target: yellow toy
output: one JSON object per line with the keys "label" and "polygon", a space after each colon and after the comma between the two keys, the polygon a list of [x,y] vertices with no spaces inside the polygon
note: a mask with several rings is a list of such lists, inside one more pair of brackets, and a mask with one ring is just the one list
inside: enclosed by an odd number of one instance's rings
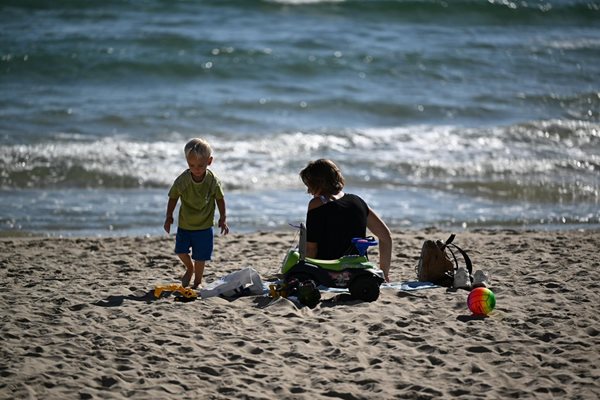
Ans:
{"label": "yellow toy", "polygon": [[281,297],[286,298],[290,295],[294,293],[295,287],[291,286],[284,282],[285,283],[277,283],[269,285],[269,296],[274,299]]}
{"label": "yellow toy", "polygon": [[188,300],[195,300],[198,296],[197,292],[190,288],[185,288],[181,286],[183,285],[177,284],[171,284],[163,286],[156,286],[154,290],[154,297],[158,299],[163,291],[177,292],[181,293],[184,298]]}
{"label": "yellow toy", "polygon": [[276,299],[280,297],[287,297],[287,296],[284,289],[278,284],[270,284],[269,287],[269,296],[274,299]]}

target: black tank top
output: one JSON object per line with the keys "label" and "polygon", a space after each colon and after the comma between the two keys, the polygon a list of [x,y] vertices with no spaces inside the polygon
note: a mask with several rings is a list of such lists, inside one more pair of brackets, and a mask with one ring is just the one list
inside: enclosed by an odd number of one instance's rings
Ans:
{"label": "black tank top", "polygon": [[355,252],[351,242],[353,238],[366,236],[367,219],[369,211],[367,204],[358,196],[351,194],[346,194],[339,199],[331,201],[316,208],[308,211],[306,224],[307,230],[307,241],[317,243],[318,247],[316,258],[323,259],[336,259],[342,257],[343,255]]}

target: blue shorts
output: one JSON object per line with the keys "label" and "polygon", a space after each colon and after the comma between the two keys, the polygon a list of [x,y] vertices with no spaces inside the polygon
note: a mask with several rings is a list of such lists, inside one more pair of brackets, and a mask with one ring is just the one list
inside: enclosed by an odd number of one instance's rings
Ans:
{"label": "blue shorts", "polygon": [[177,228],[175,251],[176,254],[189,254],[190,246],[192,250],[192,259],[198,261],[207,261],[211,260],[213,248],[213,227],[203,230],[188,230],[181,228]]}

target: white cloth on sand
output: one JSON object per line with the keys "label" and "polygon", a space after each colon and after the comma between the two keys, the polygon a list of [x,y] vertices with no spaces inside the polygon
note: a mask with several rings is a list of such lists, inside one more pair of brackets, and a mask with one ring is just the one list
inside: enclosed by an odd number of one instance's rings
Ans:
{"label": "white cloth on sand", "polygon": [[250,267],[246,267],[238,271],[235,271],[212,282],[198,291],[202,299],[205,298],[217,296],[232,297],[236,297],[244,295],[260,295],[264,293],[264,287],[261,277],[255,269]]}

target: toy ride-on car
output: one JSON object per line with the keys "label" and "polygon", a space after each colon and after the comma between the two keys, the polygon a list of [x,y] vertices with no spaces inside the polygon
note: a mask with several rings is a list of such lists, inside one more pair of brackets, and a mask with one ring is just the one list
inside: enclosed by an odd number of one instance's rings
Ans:
{"label": "toy ride-on car", "polygon": [[378,299],[380,291],[380,286],[384,281],[384,273],[374,264],[369,261],[366,253],[369,246],[376,245],[377,241],[372,238],[356,238],[351,240],[359,253],[358,255],[348,255],[335,260],[323,260],[306,257],[306,227],[301,223],[300,232],[299,248],[288,252],[283,262],[281,271],[285,282],[289,282],[295,279],[301,283],[311,279],[318,285],[335,288],[347,288],[353,298],[371,302]]}

